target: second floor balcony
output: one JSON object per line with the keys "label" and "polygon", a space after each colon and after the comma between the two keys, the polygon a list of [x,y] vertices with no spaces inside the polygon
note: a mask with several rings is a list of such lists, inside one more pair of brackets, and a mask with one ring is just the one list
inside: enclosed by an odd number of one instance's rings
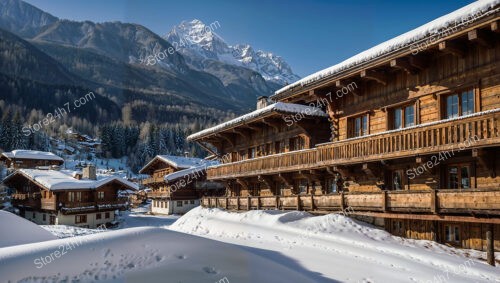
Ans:
{"label": "second floor balcony", "polygon": [[443,151],[470,149],[498,145],[500,144],[500,109],[496,109],[450,120],[443,120],[402,129],[394,130],[333,142],[318,145],[311,149],[290,152],[230,163],[208,168],[206,177],[210,180],[216,180],[290,172],[300,170],[307,170],[329,166],[342,165],[415,156],[419,155],[432,154]]}

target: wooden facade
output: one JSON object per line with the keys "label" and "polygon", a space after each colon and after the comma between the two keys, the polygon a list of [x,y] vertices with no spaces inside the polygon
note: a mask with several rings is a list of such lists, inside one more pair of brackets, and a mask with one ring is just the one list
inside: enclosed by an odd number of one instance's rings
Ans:
{"label": "wooden facade", "polygon": [[32,169],[43,166],[59,166],[65,163],[63,159],[50,153],[46,152],[41,152],[43,154],[36,154],[40,152],[25,150],[21,150],[26,154],[19,155],[13,154],[17,151],[5,152],[0,155],[0,162],[3,162],[8,169],[15,170],[25,168],[32,168]]}
{"label": "wooden facade", "polygon": [[[95,181],[96,187],[89,187],[89,180],[74,179],[74,182],[69,175],[63,181],[61,177],[63,173],[58,173],[54,178],[61,180],[67,184],[67,188],[61,187],[54,189],[45,185],[34,177],[44,171],[51,172],[53,170],[35,170],[29,171],[29,169],[24,171],[20,170],[5,179],[4,184],[14,189],[11,199],[12,205],[20,210],[20,215],[39,224],[63,224],[94,228],[101,224],[108,224],[114,220],[114,211],[127,209],[128,203],[128,198],[119,196],[119,190],[136,190],[136,187],[132,187],[121,181],[115,180],[111,180],[108,182],[102,182]],[[36,216],[44,218],[36,220]],[[32,176],[31,171],[37,171]],[[82,188],[78,187],[80,183]]]}
{"label": "wooden facade", "polygon": [[[409,46],[348,68],[313,82],[303,83],[276,94],[271,98],[276,102],[315,106],[329,114],[326,118],[300,119],[293,123],[288,123],[289,115],[275,115],[271,124],[268,117],[257,118],[247,123],[230,127],[220,126],[194,135],[188,138],[209,149],[211,145],[222,159],[224,164],[207,168],[207,179],[225,182],[227,190],[225,198],[203,198],[203,205],[239,210],[254,209],[295,209],[322,212],[353,210],[352,215],[381,219],[388,231],[397,235],[418,239],[429,239],[465,248],[486,249],[486,231],[493,232],[495,249],[500,250],[500,37],[498,30],[499,12],[492,12],[443,36],[416,54]],[[266,154],[244,155],[254,147],[271,144]],[[307,138],[304,146],[298,148],[289,146],[297,135],[303,135]],[[275,138],[289,142],[283,151],[275,151]],[[324,128],[328,128],[328,137],[324,136]]]}
{"label": "wooden facade", "polygon": [[[206,171],[203,165],[204,160],[194,158],[167,156],[157,156],[141,169],[140,173],[149,175],[149,177],[143,180],[141,183],[151,190],[147,193],[147,197],[152,200],[152,212],[162,214],[184,213],[200,204],[199,201],[202,196],[219,196],[224,194],[224,190],[219,189],[224,186],[217,186],[217,183],[206,181]],[[173,173],[182,173],[183,170],[187,174],[181,174],[172,180],[166,180],[165,177]],[[196,170],[195,167],[200,167],[200,170]],[[177,164],[175,160],[179,161]]]}

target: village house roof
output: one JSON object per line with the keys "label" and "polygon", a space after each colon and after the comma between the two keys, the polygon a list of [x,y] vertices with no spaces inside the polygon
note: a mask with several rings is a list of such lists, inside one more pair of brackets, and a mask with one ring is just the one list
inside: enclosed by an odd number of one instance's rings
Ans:
{"label": "village house roof", "polygon": [[144,172],[154,163],[158,161],[166,163],[171,166],[178,170],[182,169],[186,169],[202,165],[206,162],[206,160],[198,158],[191,157],[187,157],[168,155],[157,155],[142,168],[139,172],[139,173],[143,173]]}
{"label": "village house roof", "polygon": [[97,189],[112,182],[118,182],[128,189],[138,190],[138,185],[122,178],[114,177],[116,176],[102,177],[97,180],[83,179],[79,180],[74,178],[71,171],[42,170],[34,169],[21,169],[5,178],[3,182],[5,183],[16,176],[20,175],[34,182],[44,188],[51,191],[77,190],[82,189]]}
{"label": "village house roof", "polygon": [[28,159],[45,160],[49,160],[60,161],[62,164],[64,161],[64,159],[50,152],[39,151],[27,150],[14,150],[10,152],[5,152],[1,154],[2,159],[5,158],[12,160],[13,159]]}
{"label": "village house roof", "polygon": [[401,53],[410,53],[414,52],[416,44],[424,43],[430,39],[434,39],[432,43],[436,43],[446,35],[452,34],[461,30],[480,20],[498,12],[499,8],[500,0],[486,0],[474,2],[453,12],[438,18],[430,22],[410,31],[377,45],[346,60],[330,67],[312,74],[282,88],[276,91],[272,98],[276,100],[278,97],[284,97],[292,92],[296,91],[320,81],[330,79],[336,76],[340,76],[356,69],[362,67],[382,58],[388,57],[394,54]]}
{"label": "village house roof", "polygon": [[314,117],[329,117],[324,111],[319,108],[315,107],[290,103],[278,102],[275,103],[236,118],[212,127],[193,134],[187,137],[187,140],[195,140],[200,138],[217,132],[261,118],[263,115],[274,112],[278,113],[287,114],[300,114],[305,116]]}
{"label": "village house roof", "polygon": [[204,160],[203,164],[186,169],[181,170],[167,175],[164,178],[167,183],[170,182],[183,178],[191,174],[194,175],[204,174],[203,172],[205,171],[207,167],[212,166],[218,165],[220,163],[217,161],[212,161]]}

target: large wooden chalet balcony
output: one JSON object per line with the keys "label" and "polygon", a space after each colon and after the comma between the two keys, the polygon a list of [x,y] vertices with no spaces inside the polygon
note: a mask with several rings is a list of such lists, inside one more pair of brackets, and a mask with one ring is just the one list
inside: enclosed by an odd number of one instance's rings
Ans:
{"label": "large wooden chalet balcony", "polygon": [[164,182],[164,177],[151,177],[143,180],[142,183],[144,185],[148,185],[162,183]]}
{"label": "large wooden chalet balcony", "polygon": [[321,167],[390,159],[436,153],[445,150],[454,150],[476,148],[500,143],[499,125],[500,121],[500,110],[484,112],[452,120],[439,121],[420,126],[374,134],[367,136],[323,144],[311,149],[272,155],[211,167],[207,171],[207,179],[212,180],[217,180],[288,172],[292,171],[313,169]]}
{"label": "large wooden chalet balcony", "polygon": [[500,191],[496,189],[467,189],[459,190],[448,189],[444,190],[402,191],[357,192],[323,195],[268,196],[246,197],[204,197],[201,204],[205,207],[217,207],[232,210],[271,209],[319,211],[342,211],[348,214],[352,213],[357,214],[382,213],[388,215],[393,212],[393,216],[406,213],[418,213],[414,215],[417,219],[419,214],[437,214],[484,215],[495,216],[496,221],[500,224],[500,210],[496,209],[500,203]]}

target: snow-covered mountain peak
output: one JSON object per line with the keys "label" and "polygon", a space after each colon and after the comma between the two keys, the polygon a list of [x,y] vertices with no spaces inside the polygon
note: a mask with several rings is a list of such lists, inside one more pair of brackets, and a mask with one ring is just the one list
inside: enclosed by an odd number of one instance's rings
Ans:
{"label": "snow-covered mountain peak", "polygon": [[228,45],[215,31],[223,26],[217,21],[207,24],[197,19],[189,21],[184,21],[174,27],[164,38],[172,44],[181,46],[186,48],[179,48],[179,52],[186,57],[189,57],[188,62],[196,68],[203,69],[204,64],[203,61],[207,59],[216,60],[228,64],[244,67],[260,73],[264,79],[281,85],[285,85],[301,78],[298,75],[294,74],[290,66],[283,58],[272,53],[259,50],[255,51],[250,45],[244,44]]}

